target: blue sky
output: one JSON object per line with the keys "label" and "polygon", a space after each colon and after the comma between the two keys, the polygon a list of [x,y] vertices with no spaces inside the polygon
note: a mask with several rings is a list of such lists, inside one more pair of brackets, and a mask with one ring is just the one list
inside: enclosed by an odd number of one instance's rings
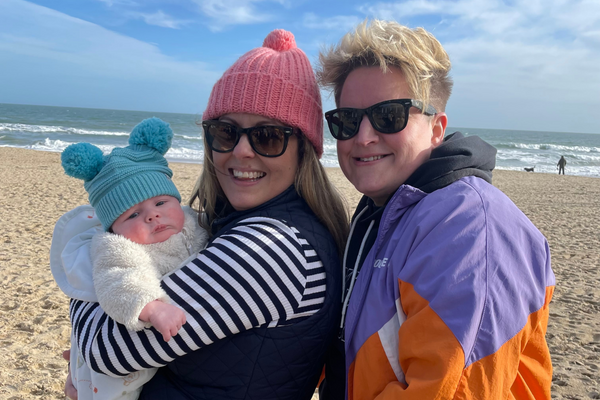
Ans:
{"label": "blue sky", "polygon": [[[228,66],[249,49],[260,46],[265,36],[273,29],[284,28],[294,32],[298,46],[304,50],[314,64],[322,47],[336,43],[344,33],[366,18],[393,19],[411,27],[422,26],[436,35],[448,52],[453,64],[454,91],[447,108],[451,127],[539,130],[592,133],[600,133],[600,25],[600,1],[532,0],[415,0],[388,2],[293,0],[142,0],[0,0],[0,103],[12,103],[191,113],[201,113],[205,107],[212,86]],[[324,110],[335,107],[331,97],[324,92]]]}

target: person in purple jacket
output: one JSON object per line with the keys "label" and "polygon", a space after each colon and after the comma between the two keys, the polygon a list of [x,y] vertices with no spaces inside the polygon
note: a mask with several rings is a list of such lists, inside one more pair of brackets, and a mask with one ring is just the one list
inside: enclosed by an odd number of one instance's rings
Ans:
{"label": "person in purple jacket", "polygon": [[347,399],[549,399],[552,375],[550,355],[545,336],[555,278],[550,266],[550,255],[547,240],[509,198],[491,184],[496,150],[478,137],[455,132],[446,136],[448,117],[445,111],[452,87],[449,57],[437,40],[422,28],[410,29],[397,23],[376,20],[362,23],[335,46],[320,54],[319,83],[333,90],[337,108],[325,114],[332,135],[337,141],[338,160],[345,175],[363,196],[355,212],[343,262],[343,307],[339,338],[326,359],[326,378],[320,388],[321,400]]}

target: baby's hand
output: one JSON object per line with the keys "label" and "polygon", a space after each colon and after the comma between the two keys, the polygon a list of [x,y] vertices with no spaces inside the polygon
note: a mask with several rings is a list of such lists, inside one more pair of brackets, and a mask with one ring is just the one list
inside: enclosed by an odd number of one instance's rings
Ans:
{"label": "baby's hand", "polygon": [[162,334],[165,341],[169,341],[172,336],[176,335],[182,326],[186,321],[185,313],[179,308],[173,305],[168,304],[158,300],[156,300],[149,303],[143,308],[139,318],[143,321],[149,322]]}

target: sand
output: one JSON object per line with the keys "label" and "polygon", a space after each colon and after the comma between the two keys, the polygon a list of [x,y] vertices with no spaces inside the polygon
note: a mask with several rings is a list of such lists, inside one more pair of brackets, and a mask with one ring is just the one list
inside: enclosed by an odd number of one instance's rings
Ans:
{"label": "sand", "polygon": [[[59,154],[0,147],[0,283],[0,399],[63,399],[63,386],[66,375],[66,363],[61,357],[61,352],[68,347],[70,327],[68,319],[68,299],[55,284],[49,269],[49,251],[54,223],[62,214],[76,206],[87,203],[87,195],[80,181],[64,176],[59,161]],[[494,184],[508,195],[533,222],[548,239],[552,253],[553,267],[557,281],[547,336],[554,364],[553,398],[562,399],[600,398],[600,229],[600,179],[525,172],[494,171]],[[185,198],[190,193],[202,166],[195,164],[172,164],[176,184]],[[339,169],[328,169],[331,178],[353,208],[361,196],[345,179]]]}

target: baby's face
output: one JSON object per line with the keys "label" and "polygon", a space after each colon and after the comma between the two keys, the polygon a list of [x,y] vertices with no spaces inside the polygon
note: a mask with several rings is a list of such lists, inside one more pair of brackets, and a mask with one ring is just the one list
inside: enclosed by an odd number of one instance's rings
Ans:
{"label": "baby's face", "polygon": [[177,199],[171,196],[165,195],[153,197],[133,206],[120,216],[112,225],[112,231],[117,234],[121,235],[138,244],[150,244],[162,242],[166,240],[174,234],[181,232],[184,224],[184,213]]}

